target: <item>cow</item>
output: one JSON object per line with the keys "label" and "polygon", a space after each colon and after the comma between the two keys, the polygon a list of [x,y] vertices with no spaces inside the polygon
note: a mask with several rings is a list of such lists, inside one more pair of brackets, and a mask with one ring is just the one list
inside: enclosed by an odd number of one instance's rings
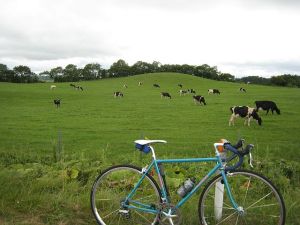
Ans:
{"label": "cow", "polygon": [[205,106],[206,104],[204,97],[199,95],[195,96],[194,94],[193,98],[196,105],[198,102],[198,104],[202,104],[202,102]]}
{"label": "cow", "polygon": [[187,94],[187,91],[185,90],[180,90],[179,92],[180,96]]}
{"label": "cow", "polygon": [[208,94],[220,94],[220,91],[217,89],[208,89]]}
{"label": "cow", "polygon": [[195,94],[196,93],[194,89],[188,89],[188,91],[187,89],[188,93]]}
{"label": "cow", "polygon": [[234,120],[239,117],[244,118],[245,118],[245,120],[244,125],[248,124],[249,127],[250,125],[250,121],[252,118],[256,120],[261,127],[262,123],[262,120],[260,116],[258,114],[256,109],[248,106],[234,106],[229,108],[232,114],[229,121],[229,126],[234,125]]}
{"label": "cow", "polygon": [[123,97],[124,96],[122,92],[118,91],[116,91],[115,93],[114,91],[114,95],[115,99],[117,97]]}
{"label": "cow", "polygon": [[267,110],[266,115],[268,114],[269,110],[271,110],[273,115],[273,113],[274,109],[279,116],[280,112],[280,111],[275,102],[271,101],[255,101],[256,106],[256,110],[259,111],[259,109],[266,110]]}
{"label": "cow", "polygon": [[129,87],[125,84],[124,83],[123,88],[127,88]]}
{"label": "cow", "polygon": [[80,86],[75,86],[73,87],[77,89],[75,90],[78,90],[79,92],[79,90],[83,91],[83,88]]}
{"label": "cow", "polygon": [[58,99],[54,99],[54,103],[58,109],[59,106],[60,108],[60,101],[62,100]]}
{"label": "cow", "polygon": [[77,87],[75,85],[71,83],[70,86],[74,88]]}
{"label": "cow", "polygon": [[182,84],[178,84],[178,85],[181,89],[183,86]]}
{"label": "cow", "polygon": [[163,97],[171,99],[171,95],[169,93],[165,92],[161,92],[161,98],[163,98]]}
{"label": "cow", "polygon": [[238,90],[240,90],[240,92],[245,92],[246,94],[246,89],[242,87]]}
{"label": "cow", "polygon": [[56,88],[56,85],[51,85],[50,88],[52,90]]}
{"label": "cow", "polygon": [[153,87],[159,88],[161,87],[157,84],[153,84]]}
{"label": "cow", "polygon": [[142,84],[144,83],[140,82],[139,81],[138,86],[142,86]]}

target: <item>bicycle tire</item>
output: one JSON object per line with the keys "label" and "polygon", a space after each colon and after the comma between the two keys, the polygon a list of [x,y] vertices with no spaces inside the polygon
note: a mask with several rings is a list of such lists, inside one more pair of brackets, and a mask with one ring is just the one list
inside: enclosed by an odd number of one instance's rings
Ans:
{"label": "bicycle tire", "polygon": [[[218,187],[217,192],[216,189],[217,182],[221,182],[222,186],[222,176],[220,175],[213,178],[205,187],[199,199],[198,211],[200,220],[200,224],[205,225],[219,224],[222,225],[229,224],[244,225],[248,224],[263,225],[284,225],[286,212],[285,209],[285,205],[282,196],[270,180],[259,174],[251,171],[243,170],[237,170],[227,174],[227,179],[233,196],[237,204],[244,208],[244,213],[240,214],[233,208],[226,191],[222,192],[222,188]],[[223,199],[220,206],[220,197],[218,202],[215,198],[218,191],[222,193]]]}
{"label": "bicycle tire", "polygon": [[[119,165],[117,166],[113,166],[103,171],[96,179],[92,187],[90,198],[92,211],[99,225],[108,225],[125,224],[132,225],[155,224],[159,218],[159,214],[143,213],[145,212],[131,209],[122,208],[121,203],[131,191],[142,175],[141,168],[130,165]],[[161,203],[161,193],[158,185],[152,176],[146,174],[145,178],[135,193],[132,200],[142,200],[144,204],[148,204],[155,208]]]}

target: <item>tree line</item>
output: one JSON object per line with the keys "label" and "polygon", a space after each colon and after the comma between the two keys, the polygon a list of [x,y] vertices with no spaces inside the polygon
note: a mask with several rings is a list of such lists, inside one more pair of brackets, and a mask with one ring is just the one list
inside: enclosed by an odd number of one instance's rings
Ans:
{"label": "tree line", "polygon": [[235,76],[229,73],[223,73],[219,71],[216,66],[210,66],[206,64],[196,66],[185,64],[162,64],[157,61],[150,63],[139,61],[130,66],[122,59],[120,59],[111,65],[109,69],[104,69],[99,63],[91,63],[86,65],[82,68],[78,68],[75,64],[68,64],[65,68],[59,67],[55,67],[48,71],[44,71],[38,74],[33,73],[29,67],[21,65],[15,67],[11,70],[5,64],[0,64],[0,81],[20,83],[27,83],[42,82],[43,78],[51,79],[55,82],[76,82],[86,80],[92,80],[130,76],[140,74],[162,72],[172,72],[188,74],[209,79],[223,81],[248,83],[248,82],[256,84],[300,87],[300,77],[296,75],[284,74],[285,75],[274,76],[270,78],[265,78],[257,76],[249,76],[241,78],[235,78]]}

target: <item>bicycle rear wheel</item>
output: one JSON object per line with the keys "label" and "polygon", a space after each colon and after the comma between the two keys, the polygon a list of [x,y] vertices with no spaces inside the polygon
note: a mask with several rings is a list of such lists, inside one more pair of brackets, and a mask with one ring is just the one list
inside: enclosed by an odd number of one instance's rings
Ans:
{"label": "bicycle rear wheel", "polygon": [[153,178],[147,174],[131,199],[125,203],[125,199],[142,177],[141,169],[130,165],[122,165],[120,166],[114,166],[109,168],[100,174],[95,181],[91,191],[91,207],[98,224],[103,225],[113,225],[122,224],[134,225],[153,224],[158,220],[159,214],[155,214],[128,207],[123,206],[127,205],[146,208],[153,210],[154,209],[158,209],[161,199],[161,195],[157,184]]}
{"label": "bicycle rear wheel", "polygon": [[273,184],[268,179],[261,175],[250,171],[238,170],[227,174],[227,179],[233,196],[237,204],[242,207],[243,207],[244,213],[239,213],[233,208],[226,190],[223,187],[223,180],[221,175],[219,175],[214,178],[207,184],[202,193],[199,200],[199,211],[200,223],[203,225],[221,224],[219,225],[245,225],[249,224],[262,225],[283,225],[285,222],[285,206],[281,195]]}

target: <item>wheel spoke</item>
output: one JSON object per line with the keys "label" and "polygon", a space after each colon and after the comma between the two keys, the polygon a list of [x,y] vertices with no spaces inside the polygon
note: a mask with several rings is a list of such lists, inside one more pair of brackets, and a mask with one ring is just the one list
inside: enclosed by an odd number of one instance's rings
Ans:
{"label": "wheel spoke", "polygon": [[247,182],[246,180],[247,184],[247,187],[245,195],[243,202],[243,205],[245,205],[246,200],[249,188],[251,183],[251,178],[252,178],[251,176]]}
{"label": "wheel spoke", "polygon": [[103,218],[107,218],[108,217],[114,213],[118,211],[119,211],[119,207],[118,209],[111,212],[105,216],[103,216]]}
{"label": "wheel spoke", "polygon": [[254,206],[250,208],[249,207],[246,209],[250,210],[248,209],[253,209],[267,207],[273,206],[277,206],[279,205],[274,203],[272,204],[268,204],[264,205]]}
{"label": "wheel spoke", "polygon": [[[148,212],[138,211],[152,204],[159,205],[161,200],[160,191],[154,179],[148,175],[145,176],[143,180],[139,182],[142,176],[140,172],[141,169],[131,166],[114,166],[109,169],[104,171],[97,179],[94,183],[91,194],[92,208],[95,218],[99,224],[113,225],[122,224],[124,223],[133,225],[140,224],[153,224],[157,219],[159,215]],[[134,198],[132,201],[124,202],[133,189],[138,183],[139,185],[133,194]],[[132,206],[138,205],[129,209],[125,206],[132,203]]]}
{"label": "wheel spoke", "polygon": [[[228,209],[234,209],[232,206],[223,201],[223,204],[227,206]],[[213,200],[214,198],[215,197],[211,194],[209,194],[209,198],[210,196]],[[223,208],[224,208],[224,207],[223,206]]]}
{"label": "wheel spoke", "polygon": [[151,221],[148,219],[143,215],[136,210],[133,211],[133,212],[140,216],[142,218],[146,221],[151,224]]}
{"label": "wheel spoke", "polygon": [[237,225],[238,224],[239,216],[238,214],[237,217],[235,225]]}
{"label": "wheel spoke", "polygon": [[269,193],[255,202],[246,208],[247,209],[248,209],[255,205],[267,197],[271,194],[273,193],[271,192]]}
{"label": "wheel spoke", "polygon": [[214,195],[216,188],[216,183],[222,179],[221,174],[211,180],[204,189],[199,200],[199,211],[201,224],[206,225],[221,225],[225,224],[240,225],[284,225],[285,210],[284,203],[281,196],[272,183],[262,176],[253,172],[240,170],[242,171],[233,171],[228,179],[230,186],[232,195],[237,205],[243,208],[244,213],[240,212],[231,205],[231,199],[227,192],[224,188],[223,203],[217,206],[215,204]]}
{"label": "wheel spoke", "polygon": [[236,212],[235,212],[231,214],[216,224],[217,225],[218,225],[226,221],[236,214],[238,213]]}

